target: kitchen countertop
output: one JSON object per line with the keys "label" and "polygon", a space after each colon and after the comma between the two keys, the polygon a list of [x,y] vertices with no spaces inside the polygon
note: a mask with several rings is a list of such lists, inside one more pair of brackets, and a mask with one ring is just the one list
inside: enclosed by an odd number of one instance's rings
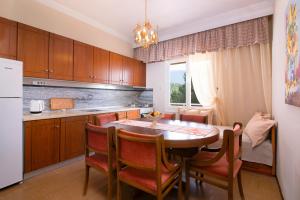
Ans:
{"label": "kitchen countertop", "polygon": [[[56,111],[45,111],[39,114],[32,114],[28,112],[23,114],[23,121],[30,121],[46,119],[61,118],[77,116],[91,115],[104,113],[117,112],[128,111],[133,110],[137,110],[142,108],[136,107],[99,107],[97,108],[79,109],[75,109],[63,111],[62,110]],[[97,111],[90,111],[92,110],[99,110]]]}

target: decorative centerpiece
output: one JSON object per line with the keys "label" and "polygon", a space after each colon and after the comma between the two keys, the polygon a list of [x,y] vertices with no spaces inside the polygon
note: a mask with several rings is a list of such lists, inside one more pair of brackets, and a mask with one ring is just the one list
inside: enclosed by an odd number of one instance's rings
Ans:
{"label": "decorative centerpiece", "polygon": [[153,111],[155,112],[152,112],[147,115],[146,114],[146,118],[152,121],[152,123],[151,127],[155,127],[157,123],[157,121],[163,117],[163,114],[158,111]]}

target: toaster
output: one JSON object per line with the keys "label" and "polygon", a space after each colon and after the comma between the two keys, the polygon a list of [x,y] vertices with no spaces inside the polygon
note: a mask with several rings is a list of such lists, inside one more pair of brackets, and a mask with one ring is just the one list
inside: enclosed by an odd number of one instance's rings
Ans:
{"label": "toaster", "polygon": [[44,101],[42,100],[31,100],[30,103],[30,113],[36,114],[41,113],[42,113],[42,112],[44,109]]}

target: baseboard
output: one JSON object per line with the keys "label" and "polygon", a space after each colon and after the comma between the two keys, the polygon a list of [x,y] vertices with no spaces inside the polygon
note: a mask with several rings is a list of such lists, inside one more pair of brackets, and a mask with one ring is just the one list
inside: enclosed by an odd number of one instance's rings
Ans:
{"label": "baseboard", "polygon": [[81,156],[74,158],[61,162],[58,163],[53,165],[49,166],[33,171],[29,172],[25,174],[23,179],[24,181],[38,175],[52,171],[74,163],[84,159],[84,156]]}
{"label": "baseboard", "polygon": [[272,176],[276,176],[276,174],[273,174],[272,171],[272,166],[270,166],[263,164],[246,161],[243,161],[242,169],[243,169],[254,172],[267,175]]}

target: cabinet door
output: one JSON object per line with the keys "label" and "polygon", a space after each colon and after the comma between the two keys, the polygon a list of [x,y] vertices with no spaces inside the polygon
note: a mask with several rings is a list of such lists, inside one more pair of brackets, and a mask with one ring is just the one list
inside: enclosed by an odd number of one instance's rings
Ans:
{"label": "cabinet door", "polygon": [[136,60],[135,59],[133,66],[134,64],[134,78],[133,85],[135,86],[142,87],[146,87],[146,64],[140,61]]}
{"label": "cabinet door", "polygon": [[110,53],[110,83],[113,84],[121,84],[122,72],[122,70],[123,60],[121,55],[111,52]]}
{"label": "cabinet door", "polygon": [[62,124],[61,145],[61,150],[60,154],[61,160],[64,160],[76,157],[84,154],[85,140],[85,125],[87,121],[88,117],[86,116],[81,116],[77,117],[73,117],[62,119]]}
{"label": "cabinet door", "polygon": [[48,53],[49,47],[49,33],[45,31],[38,29],[22,24],[18,24],[18,40],[17,59],[23,61],[24,71],[24,76],[44,78],[48,78]]}
{"label": "cabinet door", "polygon": [[16,50],[17,46],[17,23],[3,18],[0,18],[0,57],[5,58],[12,59],[16,59],[16,54],[17,54]]}
{"label": "cabinet door", "polygon": [[31,161],[32,163],[31,154],[31,131],[32,129],[31,122],[24,122],[24,172],[26,173],[31,171]]}
{"label": "cabinet door", "polygon": [[54,34],[50,33],[49,52],[49,78],[54,79],[69,80],[73,80],[73,40]]}
{"label": "cabinet door", "polygon": [[93,82],[93,47],[89,45],[76,41],[74,41],[74,80],[78,81],[87,82]]}
{"label": "cabinet door", "polygon": [[123,111],[125,112],[117,112],[118,120],[122,120],[127,118],[127,112]]}
{"label": "cabinet door", "polygon": [[136,119],[140,118],[140,111],[138,110],[130,110],[132,111],[127,111],[127,119]]}
{"label": "cabinet door", "polygon": [[140,86],[145,87],[146,87],[146,64],[142,62],[140,62],[140,78],[141,76],[140,81]]}
{"label": "cabinet door", "polygon": [[51,119],[49,120],[40,120],[31,122],[31,161],[32,159],[31,166],[32,170],[35,170],[55,163],[59,162],[59,151],[60,129],[60,119]]}
{"label": "cabinet door", "polygon": [[94,47],[94,82],[101,83],[109,83],[109,51],[104,50],[99,48]]}
{"label": "cabinet door", "polygon": [[132,86],[133,84],[133,77],[134,63],[133,59],[129,58],[123,56],[123,60],[122,77],[122,84],[124,85],[128,85]]}

